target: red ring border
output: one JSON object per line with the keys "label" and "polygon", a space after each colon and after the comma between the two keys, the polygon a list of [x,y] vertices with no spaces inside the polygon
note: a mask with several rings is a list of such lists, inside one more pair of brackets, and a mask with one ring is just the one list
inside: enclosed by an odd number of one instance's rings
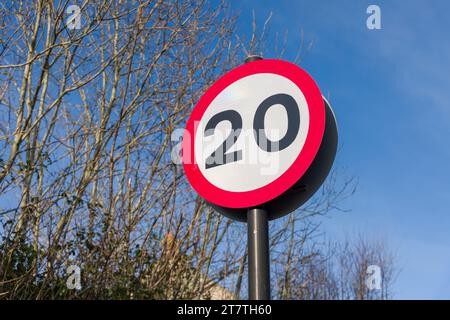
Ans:
{"label": "red ring border", "polygon": [[[302,69],[296,65],[286,61],[274,59],[265,59],[246,63],[230,71],[217,80],[201,98],[193,110],[187,122],[182,144],[182,156],[183,166],[188,180],[200,196],[211,203],[228,208],[245,208],[257,206],[269,201],[284,193],[302,177],[313,161],[318,151],[322,141],[325,128],[325,108],[321,92],[314,80]],[[242,192],[234,192],[221,189],[212,184],[204,177],[195,160],[195,139],[197,127],[194,128],[195,121],[199,121],[211,103],[221,91],[236,81],[258,73],[272,73],[286,77],[299,87],[306,99],[310,118],[308,132],[304,145],[295,161],[280,177],[265,186],[253,190]],[[186,148],[190,148],[191,152],[185,152]]]}

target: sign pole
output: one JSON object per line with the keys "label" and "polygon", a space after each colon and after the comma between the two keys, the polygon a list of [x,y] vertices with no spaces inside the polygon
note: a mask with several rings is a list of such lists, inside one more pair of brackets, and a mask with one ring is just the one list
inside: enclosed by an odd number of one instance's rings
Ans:
{"label": "sign pole", "polygon": [[[268,212],[259,208],[252,208],[247,210],[248,243],[248,296],[249,300],[270,300],[270,276],[269,253],[268,219]],[[246,63],[258,60],[262,60],[262,57],[255,55],[250,55],[245,60]]]}
{"label": "sign pole", "polygon": [[262,209],[257,208],[248,209],[247,215],[248,237],[248,288],[249,293],[248,295],[250,300],[270,300],[270,276],[269,253],[268,217],[268,212]]}

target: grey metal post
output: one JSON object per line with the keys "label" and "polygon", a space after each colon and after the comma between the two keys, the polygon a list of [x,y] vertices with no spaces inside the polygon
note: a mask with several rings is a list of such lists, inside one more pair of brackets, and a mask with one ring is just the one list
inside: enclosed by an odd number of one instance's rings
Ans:
{"label": "grey metal post", "polygon": [[247,57],[244,62],[246,63],[255,61],[264,59],[260,56],[256,55],[250,55],[248,56]]}
{"label": "grey metal post", "polygon": [[[248,237],[248,298],[251,300],[270,300],[270,277],[269,254],[268,231],[268,214],[265,210],[257,208],[248,209],[247,215]],[[245,59],[245,63],[264,59],[257,55],[250,55]]]}
{"label": "grey metal post", "polygon": [[269,253],[268,219],[268,212],[262,209],[254,208],[248,210],[247,215],[248,237],[248,289],[249,293],[248,296],[250,300],[270,300],[270,276]]}

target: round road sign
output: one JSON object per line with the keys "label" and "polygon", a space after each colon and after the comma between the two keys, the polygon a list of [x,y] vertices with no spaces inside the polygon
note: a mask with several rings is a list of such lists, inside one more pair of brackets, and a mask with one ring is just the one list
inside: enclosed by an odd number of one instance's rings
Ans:
{"label": "round road sign", "polygon": [[[182,145],[182,158],[186,175],[193,188],[207,201],[216,207],[220,212],[239,220],[245,220],[245,216],[240,218],[242,209],[269,204],[279,198],[296,185],[307,172],[317,157],[319,150],[324,143],[324,134],[326,130],[329,106],[325,104],[319,89],[312,78],[298,66],[282,60],[259,60],[247,63],[232,70],[217,80],[201,98],[195,107],[187,123]],[[335,128],[334,117],[331,112],[331,117]]]}

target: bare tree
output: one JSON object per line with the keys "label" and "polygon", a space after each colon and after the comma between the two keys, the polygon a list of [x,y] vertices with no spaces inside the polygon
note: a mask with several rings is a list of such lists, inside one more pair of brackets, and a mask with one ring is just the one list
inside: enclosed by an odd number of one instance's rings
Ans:
{"label": "bare tree", "polygon": [[315,300],[319,299],[334,300],[384,300],[392,298],[392,287],[396,274],[394,255],[383,240],[371,240],[362,235],[352,238],[346,238],[343,242],[331,241],[320,246],[316,241],[313,246],[304,245],[297,255],[288,251],[289,259],[283,274],[278,277],[279,285],[283,288],[278,290],[280,299],[298,299]]}
{"label": "bare tree", "polygon": [[[189,257],[199,280],[198,287],[205,287],[200,272],[207,272],[209,258],[214,254],[228,224],[211,211],[205,212],[204,203],[195,198],[183,179],[181,170],[170,161],[171,134],[185,119],[188,111],[218,74],[235,65],[237,47],[230,41],[234,20],[222,3],[213,8],[203,1],[85,1],[80,7],[81,29],[72,29],[67,23],[69,1],[24,1],[5,4],[2,9],[0,75],[2,84],[1,107],[1,157],[0,180],[2,215],[2,281],[9,297],[54,297],[67,295],[63,285],[55,285],[63,275],[70,254],[84,270],[84,294],[89,297],[109,296],[113,290],[122,290],[124,298],[130,294],[128,279],[120,283],[121,277],[135,277],[136,286],[145,283],[147,292],[156,292],[177,259]],[[170,232],[182,241],[179,250],[163,248],[174,252],[170,260],[162,259],[160,240]],[[25,256],[27,261],[22,265],[17,265]]]}

